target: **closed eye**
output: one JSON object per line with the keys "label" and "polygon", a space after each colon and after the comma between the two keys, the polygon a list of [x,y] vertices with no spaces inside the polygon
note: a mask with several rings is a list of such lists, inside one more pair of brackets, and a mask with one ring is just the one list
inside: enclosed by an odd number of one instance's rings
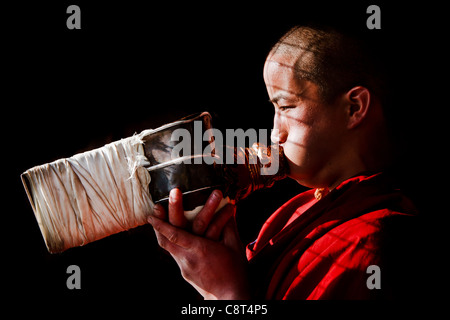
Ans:
{"label": "closed eye", "polygon": [[286,111],[286,110],[295,108],[297,106],[279,106],[278,109],[282,111]]}

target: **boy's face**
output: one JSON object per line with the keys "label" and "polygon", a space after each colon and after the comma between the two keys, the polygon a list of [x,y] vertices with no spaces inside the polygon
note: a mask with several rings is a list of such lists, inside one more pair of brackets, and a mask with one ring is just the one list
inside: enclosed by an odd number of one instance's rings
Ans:
{"label": "boy's face", "polygon": [[288,56],[280,54],[275,54],[268,57],[264,67],[264,79],[270,99],[275,107],[274,126],[272,136],[272,141],[283,145],[285,154],[289,164],[290,172],[290,177],[296,180],[301,184],[310,187],[323,187],[331,185],[337,177],[339,168],[342,164],[341,146],[345,143],[346,121],[345,108],[339,105],[339,98],[332,104],[325,104],[320,97],[317,85],[307,80],[301,79],[295,73],[293,59]]}

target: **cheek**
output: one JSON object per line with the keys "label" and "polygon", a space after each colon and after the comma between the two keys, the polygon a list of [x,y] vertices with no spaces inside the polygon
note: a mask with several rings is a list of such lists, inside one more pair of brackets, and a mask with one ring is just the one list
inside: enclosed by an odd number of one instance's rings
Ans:
{"label": "cheek", "polygon": [[329,158],[329,149],[331,148],[330,141],[328,134],[329,128],[323,128],[318,122],[311,126],[303,123],[290,128],[287,140],[284,145],[285,154],[291,165],[291,172],[296,172],[306,174],[317,169],[317,167],[322,165],[323,161]]}
{"label": "cheek", "polygon": [[296,127],[296,128],[290,130],[286,141],[284,145],[285,154],[289,161],[298,166],[302,165],[305,161],[307,154],[308,147],[309,141],[307,128]]}

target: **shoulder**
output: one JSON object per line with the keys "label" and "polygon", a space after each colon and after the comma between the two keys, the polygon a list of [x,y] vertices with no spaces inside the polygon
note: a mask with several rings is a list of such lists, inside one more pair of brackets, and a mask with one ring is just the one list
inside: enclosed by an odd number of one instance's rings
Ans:
{"label": "shoulder", "polygon": [[[396,296],[398,291],[407,287],[404,270],[409,266],[409,256],[406,249],[411,247],[410,237],[405,237],[404,226],[409,225],[413,216],[385,209],[365,213],[358,217],[349,220],[331,229],[311,244],[297,262],[297,269],[303,271],[301,276],[307,276],[315,275],[317,282],[308,299],[365,299],[376,296],[387,298]],[[371,266],[376,266],[383,276],[383,290],[369,290],[366,284]]]}
{"label": "shoulder", "polygon": [[331,252],[338,254],[344,251],[355,251],[359,250],[366,258],[372,257],[379,257],[381,252],[390,241],[404,233],[405,227],[412,224],[414,216],[386,209],[382,209],[363,214],[341,223],[322,235],[312,246],[312,248],[325,247]]}

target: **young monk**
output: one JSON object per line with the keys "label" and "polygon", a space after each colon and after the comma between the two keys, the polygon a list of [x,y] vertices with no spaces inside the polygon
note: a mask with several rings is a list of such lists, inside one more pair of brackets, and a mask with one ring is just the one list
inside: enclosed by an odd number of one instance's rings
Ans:
{"label": "young monk", "polygon": [[414,219],[415,209],[408,199],[394,186],[386,171],[390,163],[390,143],[386,115],[387,102],[383,80],[376,62],[357,40],[332,29],[308,27],[295,27],[282,37],[269,54],[264,65],[264,79],[270,99],[275,108],[273,142],[282,145],[289,165],[289,177],[312,189],[298,195],[279,208],[265,223],[256,240],[244,248],[237,234],[234,216],[235,208],[229,205],[214,215],[222,196],[219,190],[214,191],[188,230],[183,212],[181,191],[174,189],[170,195],[168,213],[159,204],[148,221],[154,228],[160,246],[169,252],[180,267],[182,275],[206,299],[365,299],[379,297],[396,297],[399,291],[396,285],[405,283],[396,278],[396,272],[405,268],[395,264],[392,258],[403,252],[395,236]]}

